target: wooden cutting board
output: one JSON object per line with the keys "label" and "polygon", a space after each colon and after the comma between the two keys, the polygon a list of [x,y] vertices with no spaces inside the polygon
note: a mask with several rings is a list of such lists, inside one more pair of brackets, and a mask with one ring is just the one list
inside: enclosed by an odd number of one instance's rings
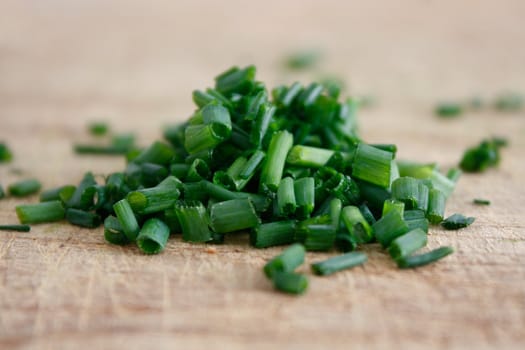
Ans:
{"label": "wooden cutting board", "polygon": [[[213,85],[212,77],[233,64],[257,63],[259,79],[274,85],[336,74],[348,82],[347,94],[376,96],[376,105],[359,112],[363,137],[370,142],[391,142],[399,145],[399,158],[437,162],[445,168],[455,165],[465,148],[492,134],[509,137],[510,147],[504,150],[501,167],[479,175],[463,175],[447,207],[447,215],[458,211],[477,219],[468,229],[448,232],[432,227],[428,246],[452,245],[457,252],[436,265],[401,272],[378,246],[364,247],[370,258],[366,266],[325,278],[311,276],[306,265],[301,269],[310,276],[310,289],[303,297],[293,297],[273,292],[260,267],[283,248],[256,250],[248,246],[245,235],[235,235],[211,252],[206,245],[187,244],[174,237],[160,256],[144,256],[134,247],[115,247],[104,242],[102,229],[86,230],[60,223],[33,226],[30,233],[0,232],[0,349],[97,349],[114,348],[139,349],[153,346],[158,349],[218,347],[222,349],[437,348],[522,348],[525,343],[525,219],[524,112],[501,114],[488,107],[453,120],[440,120],[431,113],[435,102],[444,98],[467,99],[477,94],[488,101],[504,88],[525,92],[524,2],[431,1],[372,2],[308,1],[223,2],[151,1],[136,5],[128,1],[65,1],[27,2],[4,0],[0,5],[0,139],[8,142],[15,154],[14,163],[0,166],[1,185],[30,176],[39,178],[47,188],[78,181],[88,169],[100,175],[123,169],[124,163],[120,158],[78,157],[71,152],[72,143],[90,140],[85,127],[89,120],[108,120],[116,132],[135,131],[143,146],[160,137],[161,125],[186,119],[192,112],[191,90]],[[290,50],[315,47],[325,54],[319,66],[306,74],[287,72],[279,64]],[[0,200],[0,223],[16,223],[15,204],[35,202],[37,198]],[[470,204],[476,196],[492,200],[486,208]],[[307,254],[307,264],[336,254]]]}

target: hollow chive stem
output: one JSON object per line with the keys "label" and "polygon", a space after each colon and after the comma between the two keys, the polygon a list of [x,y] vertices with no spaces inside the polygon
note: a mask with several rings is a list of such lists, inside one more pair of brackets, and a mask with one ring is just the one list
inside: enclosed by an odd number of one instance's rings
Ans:
{"label": "hollow chive stem", "polygon": [[321,275],[323,276],[330,275],[336,272],[343,270],[352,268],[356,266],[364,264],[367,260],[367,255],[362,252],[352,252],[337,256],[336,256],[326,260],[312,264],[311,267],[313,273],[317,275]]}
{"label": "hollow chive stem", "polygon": [[272,104],[267,102],[262,105],[258,114],[255,120],[255,123],[251,131],[250,140],[255,146],[260,147],[267,133],[270,124],[273,118],[276,111],[276,107]]}
{"label": "hollow chive stem", "polygon": [[35,179],[29,179],[17,182],[10,185],[8,187],[9,194],[15,197],[22,197],[31,195],[39,191],[41,187],[41,183]]}
{"label": "hollow chive stem", "polygon": [[303,166],[308,167],[319,168],[323,166],[328,162],[335,152],[333,150],[307,146],[299,145],[294,145],[291,149],[286,159],[287,164],[298,166]]}
{"label": "hollow chive stem", "polygon": [[253,246],[257,248],[262,248],[290,244],[295,242],[295,234],[296,220],[287,220],[285,221],[277,221],[258,225],[250,232],[250,241]]}
{"label": "hollow chive stem", "polygon": [[45,202],[57,200],[60,200],[65,203],[69,200],[75,191],[76,187],[72,185],[63,186],[51,189],[41,192],[40,197],[40,202]]}
{"label": "hollow chive stem", "polygon": [[388,188],[390,185],[393,154],[392,152],[385,151],[363,143],[360,143],[356,149],[352,164],[352,177],[359,179],[384,188]]}
{"label": "hollow chive stem", "polygon": [[395,211],[391,211],[376,222],[372,227],[376,238],[381,244],[384,248],[388,247],[393,240],[407,232],[408,232],[408,227],[406,223],[400,213]]}
{"label": "hollow chive stem", "polygon": [[382,216],[386,215],[388,212],[393,211],[398,211],[403,216],[405,204],[403,202],[393,199],[389,199],[384,201],[383,207]]}
{"label": "hollow chive stem", "polygon": [[236,192],[230,191],[218,185],[212,183],[208,181],[201,181],[201,185],[205,191],[209,194],[209,196],[218,200],[222,201],[234,199],[242,199],[247,198],[251,200],[257,212],[263,212],[267,210],[271,204],[271,200],[267,196],[253,193],[243,192]]}
{"label": "hollow chive stem", "polygon": [[168,169],[164,166],[158,164],[152,163],[140,163],[140,168],[142,176],[142,185],[146,187],[150,187],[155,186],[168,176]]}
{"label": "hollow chive stem", "polygon": [[455,183],[458,181],[461,176],[462,172],[459,168],[451,168],[447,173],[446,177],[450,180]]}
{"label": "hollow chive stem", "polygon": [[152,163],[162,165],[168,165],[175,155],[173,148],[166,144],[160,141],[156,141],[147,148],[140,152],[137,157],[133,159],[133,162],[137,164],[148,163]]}
{"label": "hollow chive stem", "polygon": [[435,224],[439,224],[443,220],[445,209],[446,199],[444,194],[440,191],[436,189],[431,189],[429,192],[428,210],[426,215],[430,223]]}
{"label": "hollow chive stem", "polygon": [[4,198],[5,196],[5,192],[1,184],[0,185],[0,199]]}
{"label": "hollow chive stem", "polygon": [[193,182],[195,182],[209,178],[211,173],[208,164],[203,160],[199,158],[196,158],[191,164],[188,170],[186,178],[186,181]]}
{"label": "hollow chive stem", "polygon": [[336,236],[336,231],[331,223],[331,222],[325,224],[323,223],[311,223],[303,221],[298,226],[296,231],[298,240],[303,244],[306,250],[311,251],[325,251],[331,249],[334,245],[335,240]]}
{"label": "hollow chive stem", "polygon": [[480,205],[489,205],[491,204],[490,200],[483,199],[477,198],[473,200],[473,204]]}
{"label": "hollow chive stem", "polygon": [[467,217],[461,214],[456,213],[450,216],[441,222],[441,226],[446,229],[449,230],[455,230],[466,227],[473,223],[476,219],[473,217]]}
{"label": "hollow chive stem", "polygon": [[347,206],[342,209],[341,217],[348,231],[351,236],[355,237],[358,243],[368,243],[373,239],[373,235],[372,228],[365,219],[362,214],[358,207],[354,206]]}
{"label": "hollow chive stem", "polygon": [[338,231],[340,227],[341,223],[341,214],[343,206],[342,207],[342,202],[339,198],[334,198],[330,200],[329,205],[329,211],[331,222],[332,225],[335,231]]}
{"label": "hollow chive stem", "polygon": [[392,182],[392,197],[395,199],[404,203],[407,209],[417,209],[418,207],[420,196],[419,198],[420,182],[418,179],[410,177],[401,177]]}
{"label": "hollow chive stem", "polygon": [[22,224],[32,224],[48,222],[52,222],[62,220],[65,216],[65,209],[60,201],[52,201],[36,204],[20,205],[16,207],[16,212],[19,219]]}
{"label": "hollow chive stem", "polygon": [[303,177],[305,178],[296,179],[294,182],[294,190],[295,198],[297,206],[296,213],[299,219],[305,219],[309,217],[313,211],[315,207],[315,182],[313,177]]}
{"label": "hollow chive stem", "polygon": [[169,237],[170,232],[168,227],[165,223],[155,217],[150,219],[146,220],[136,239],[137,245],[142,252],[146,254],[157,254],[164,250],[166,244]]}
{"label": "hollow chive stem", "polygon": [[428,233],[429,226],[429,222],[425,215],[424,211],[418,210],[408,210],[404,211],[403,218],[408,227],[409,231],[411,231],[418,228],[423,230],[423,231]]}
{"label": "hollow chive stem", "polygon": [[107,134],[109,130],[109,125],[105,122],[93,122],[88,125],[88,129],[91,134],[95,136],[101,136]]}
{"label": "hollow chive stem", "polygon": [[122,199],[114,204],[113,208],[118,219],[122,229],[129,241],[135,241],[136,238],[139,232],[140,228],[134,213],[127,199]]}
{"label": "hollow chive stem", "polygon": [[186,151],[190,154],[196,154],[202,151],[208,150],[214,148],[225,140],[231,134],[224,134],[222,129],[218,130],[214,129],[214,125],[197,124],[199,125],[189,125],[185,130],[185,147]]}
{"label": "hollow chive stem", "polygon": [[308,287],[308,280],[306,276],[301,274],[294,273],[288,272],[277,272],[272,278],[273,283],[276,290],[287,293],[296,295],[304,293]]}
{"label": "hollow chive stem", "polygon": [[124,245],[130,242],[125,233],[119,221],[115,216],[109,215],[104,221],[104,236],[106,241],[113,244],[120,245]]}
{"label": "hollow chive stem", "polygon": [[423,254],[411,256],[404,258],[397,259],[397,263],[400,268],[414,268],[426,265],[437,261],[453,253],[452,247],[444,246]]}
{"label": "hollow chive stem", "polygon": [[91,212],[85,211],[78,209],[70,208],[66,210],[66,215],[65,217],[67,221],[73,225],[88,228],[95,228],[101,225],[101,217],[96,214]]}
{"label": "hollow chive stem", "polygon": [[277,189],[282,176],[287,155],[293,144],[293,135],[287,131],[283,130],[275,133],[272,137],[268,150],[266,159],[263,165],[260,180],[260,187],[264,190],[269,190],[275,192]]}
{"label": "hollow chive stem", "polygon": [[256,67],[251,65],[241,69],[237,67],[233,67],[226,71],[221,74],[215,78],[215,89],[224,95],[228,95],[232,93],[244,93],[248,91],[252,86],[254,82],[256,71]]}
{"label": "hollow chive stem", "polygon": [[258,225],[260,221],[250,200],[246,198],[247,199],[237,199],[216,203],[211,206],[209,213],[211,226],[216,233],[227,233],[252,228]]}
{"label": "hollow chive stem", "polygon": [[107,145],[85,144],[76,144],[73,146],[73,150],[76,154],[83,155],[124,155],[128,153],[131,148],[127,146],[125,147],[114,145]]}
{"label": "hollow chive stem", "polygon": [[251,156],[245,164],[238,175],[240,179],[248,180],[252,178],[255,173],[259,168],[266,156],[266,153],[260,150],[256,150]]}
{"label": "hollow chive stem", "polygon": [[264,273],[268,278],[272,278],[278,272],[292,272],[299,266],[304,262],[305,254],[305,249],[303,245],[297,243],[292,245],[287,248],[279,255],[270,260],[264,267]]}
{"label": "hollow chive stem", "polygon": [[245,116],[244,115],[244,120],[248,120],[251,121],[255,120],[259,112],[264,104],[268,101],[268,97],[267,93],[265,89],[259,91],[256,95],[252,95],[248,98]]}
{"label": "hollow chive stem", "polygon": [[419,249],[423,247],[427,244],[427,233],[420,229],[415,229],[400,236],[393,240],[388,249],[390,256],[395,260],[408,257]]}
{"label": "hollow chive stem", "polygon": [[8,231],[25,232],[29,232],[30,230],[30,226],[28,225],[0,225],[0,231]]}
{"label": "hollow chive stem", "polygon": [[180,193],[179,188],[182,188],[182,183],[177,178],[170,176],[154,187],[135,191],[129,193],[126,198],[134,212],[141,214],[147,214],[159,212],[171,207],[172,207],[179,197]]}
{"label": "hollow chive stem", "polygon": [[93,175],[90,171],[83,176],[83,178],[65,205],[72,208],[79,209],[88,209],[89,203],[85,203],[82,199],[85,190],[90,187],[97,185],[97,184]]}
{"label": "hollow chive stem", "polygon": [[209,220],[206,214],[206,210],[201,202],[193,201],[177,201],[174,208],[182,230],[183,240],[190,242],[206,242],[212,240],[212,234],[209,229]]}
{"label": "hollow chive stem", "polygon": [[296,200],[294,190],[294,184],[293,179],[289,177],[284,177],[280,182],[277,191],[277,197],[278,215],[282,217],[288,217],[294,214],[296,209]]}

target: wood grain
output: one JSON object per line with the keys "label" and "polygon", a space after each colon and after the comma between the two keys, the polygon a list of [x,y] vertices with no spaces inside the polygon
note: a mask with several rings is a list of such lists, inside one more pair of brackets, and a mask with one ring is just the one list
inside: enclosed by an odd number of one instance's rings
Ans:
{"label": "wood grain", "polygon": [[[7,184],[22,177],[36,176],[48,187],[77,182],[87,169],[102,175],[124,168],[120,159],[80,157],[71,154],[71,143],[87,139],[85,124],[92,119],[107,119],[117,131],[137,131],[143,145],[159,137],[162,124],[184,119],[192,113],[191,90],[212,85],[211,77],[232,64],[256,63],[259,68],[259,78],[273,85],[298,79],[305,81],[327,74],[338,74],[348,81],[351,94],[374,94],[379,104],[360,113],[363,136],[371,142],[396,142],[401,158],[425,161],[431,159],[447,167],[457,162],[464,148],[493,133],[508,137],[512,146],[505,150],[500,168],[481,175],[464,175],[448,205],[447,213],[461,212],[478,218],[470,228],[449,233],[433,227],[428,246],[452,245],[457,253],[435,265],[413,271],[399,271],[378,246],[365,247],[370,259],[364,267],[325,278],[311,276],[310,291],[299,299],[275,293],[260,271],[263,263],[281,249],[252,250],[245,236],[232,237],[212,255],[202,246],[171,239],[163,255],[143,257],[136,248],[106,245],[101,230],[85,230],[63,224],[35,225],[30,233],[0,233],[0,349],[76,349],[203,348],[215,345],[225,349],[266,348],[300,349],[335,348],[521,349],[525,344],[525,274],[524,166],[525,113],[499,114],[489,109],[450,121],[437,120],[430,111],[437,100],[449,98],[490,97],[507,88],[525,92],[524,2],[518,0],[494,2],[462,1],[343,2],[339,1],[270,1],[251,3],[240,1],[45,1],[1,1],[0,7],[0,138],[11,145],[17,159],[10,165],[0,165],[0,183]],[[299,76],[282,70],[279,61],[292,49],[318,47],[326,54],[320,68]],[[0,200],[0,223],[15,222],[14,205],[37,200],[33,198]],[[490,207],[472,206],[474,196],[492,200]],[[324,258],[332,254],[308,254],[308,263]]]}

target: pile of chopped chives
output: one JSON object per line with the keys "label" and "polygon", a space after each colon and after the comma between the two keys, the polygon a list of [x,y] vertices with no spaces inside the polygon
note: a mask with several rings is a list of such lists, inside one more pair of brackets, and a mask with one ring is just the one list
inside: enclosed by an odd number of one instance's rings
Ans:
{"label": "pile of chopped chives", "polygon": [[[113,244],[125,245],[135,243],[145,254],[156,254],[164,249],[170,235],[181,233],[185,242],[220,244],[233,232],[250,232],[250,243],[257,248],[293,244],[265,266],[264,272],[278,290],[296,294],[304,292],[308,284],[307,277],[294,271],[304,260],[305,251],[328,251],[336,249],[346,254],[311,265],[314,274],[325,275],[366,263],[367,255],[357,251],[361,245],[378,242],[402,268],[421,266],[438,260],[451,253],[452,248],[444,247],[419,255],[413,255],[426,245],[429,226],[442,223],[446,204],[460,174],[459,169],[452,169],[445,175],[433,164],[403,162],[396,160],[397,146],[390,144],[367,144],[358,136],[356,118],[357,101],[350,99],[338,102],[338,95],[322,84],[280,86],[269,92],[264,84],[255,79],[256,67],[234,67],[215,77],[215,87],[192,92],[197,109],[186,122],[164,129],[165,142],[158,141],[139,151],[132,149],[126,154],[128,163],[123,171],[109,174],[102,184],[89,172],[77,186],[68,185],[42,192],[39,204],[19,205],[16,210],[21,223],[28,224],[66,220],[74,225],[91,228],[104,224],[104,239]],[[105,134],[106,129],[98,127],[93,132]]]}

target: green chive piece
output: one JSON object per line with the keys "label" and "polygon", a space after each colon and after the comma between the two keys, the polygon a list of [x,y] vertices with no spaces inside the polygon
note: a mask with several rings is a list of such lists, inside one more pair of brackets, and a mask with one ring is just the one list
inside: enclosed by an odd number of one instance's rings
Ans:
{"label": "green chive piece", "polygon": [[388,249],[389,253],[394,260],[407,257],[411,255],[419,249],[423,247],[427,244],[427,233],[420,229],[416,229],[400,236],[393,240]]}
{"label": "green chive piece", "polygon": [[250,137],[250,141],[257,146],[261,146],[266,135],[271,122],[273,118],[276,111],[276,107],[270,103],[264,103],[261,108],[255,120],[255,124],[252,129]]}
{"label": "green chive piece", "polygon": [[160,220],[155,218],[147,219],[144,224],[137,237],[137,245],[142,252],[146,254],[157,254],[164,250],[166,244],[170,233],[168,226]]}
{"label": "green chive piece", "polygon": [[331,223],[334,228],[335,231],[338,231],[340,227],[341,223],[341,214],[343,206],[341,200],[337,198],[334,198],[330,200],[329,205],[329,209],[330,219]]}
{"label": "green chive piece", "polygon": [[268,95],[265,89],[262,89],[254,95],[250,95],[247,99],[246,106],[246,112],[243,120],[251,121],[255,120],[261,109],[264,104],[268,102]]}
{"label": "green chive piece", "polygon": [[179,164],[174,164],[170,165],[170,175],[172,175],[176,177],[182,181],[186,181],[186,179],[190,165],[181,163]]}
{"label": "green chive piece", "polygon": [[392,197],[397,200],[403,202],[408,209],[417,209],[419,205],[419,196],[420,184],[419,180],[411,177],[401,177],[392,182]]}
{"label": "green chive piece", "polygon": [[142,175],[142,185],[146,187],[150,187],[155,186],[168,176],[168,169],[164,166],[152,163],[141,163],[140,167]]}
{"label": "green chive piece", "polygon": [[332,150],[314,147],[299,145],[294,145],[291,149],[287,157],[286,162],[292,165],[318,168],[324,166],[329,160],[335,152]]}
{"label": "green chive piece", "polygon": [[456,117],[462,114],[463,110],[463,108],[461,104],[454,102],[443,102],[436,106],[435,110],[435,114],[441,117],[449,118],[454,117]]}
{"label": "green chive piece", "polygon": [[140,229],[140,228],[135,215],[127,199],[122,199],[113,205],[113,208],[121,226],[123,230],[129,241],[135,241]]}
{"label": "green chive piece", "polygon": [[495,101],[494,104],[495,109],[506,112],[513,112],[521,110],[525,104],[523,95],[513,92],[506,92],[498,96]]}
{"label": "green chive piece", "polygon": [[95,228],[101,225],[101,217],[94,213],[72,208],[66,210],[65,218],[68,222],[76,226],[88,228]]}
{"label": "green chive piece", "polygon": [[337,256],[336,256],[326,260],[312,264],[311,267],[314,274],[323,276],[330,275],[336,272],[352,268],[364,264],[368,259],[366,254],[362,252],[352,252]]}
{"label": "green chive piece", "polygon": [[6,163],[11,161],[13,157],[12,154],[11,150],[9,148],[6,143],[0,142],[0,163]]}
{"label": "green chive piece", "polygon": [[179,221],[182,230],[183,240],[190,242],[206,242],[212,240],[212,234],[209,229],[209,220],[206,214],[206,210],[201,202],[193,201],[177,201],[175,205],[175,211]]}
{"label": "green chive piece", "polygon": [[9,194],[16,197],[23,197],[31,195],[39,191],[41,187],[41,183],[35,179],[29,179],[20,181],[10,185],[8,187]]}
{"label": "green chive piece", "polygon": [[371,144],[371,146],[372,146],[379,149],[390,152],[393,154],[393,157],[394,159],[397,152],[397,145],[393,144]]}
{"label": "green chive piece", "polygon": [[484,140],[478,145],[470,148],[466,150],[459,165],[462,170],[466,172],[483,172],[488,168],[498,166],[500,159],[500,148],[504,146],[499,143],[497,139],[490,139]]}
{"label": "green chive piece", "polygon": [[5,196],[5,192],[2,186],[1,185],[0,183],[0,199],[4,198]]}
{"label": "green chive piece", "polygon": [[473,201],[474,204],[479,205],[489,205],[491,204],[490,200],[483,199],[477,198],[476,197]]}
{"label": "green chive piece", "polygon": [[298,239],[304,246],[307,251],[325,251],[331,249],[334,245],[336,235],[336,231],[330,221],[327,224],[311,223],[306,220],[297,225],[296,235]]}
{"label": "green chive piece", "polygon": [[278,132],[273,135],[269,146],[266,159],[263,166],[260,178],[260,185],[263,190],[267,189],[271,191],[276,191],[281,180],[287,155],[293,144],[293,135],[287,131],[283,130]]}
{"label": "green chive piece", "polygon": [[290,69],[297,70],[302,70],[311,68],[317,64],[320,60],[322,56],[321,52],[318,50],[314,50],[310,49],[308,50],[304,50],[293,53],[288,56],[285,61],[285,66]]}
{"label": "green chive piece", "polygon": [[336,234],[336,238],[334,243],[336,248],[340,251],[345,253],[353,251],[357,248],[358,244],[357,239],[353,236],[351,235],[347,232],[339,232]]}
{"label": "green chive piece", "polygon": [[294,182],[294,191],[296,203],[297,205],[296,214],[299,219],[305,219],[309,217],[313,211],[315,206],[315,183],[313,177],[303,177],[305,178],[296,179]]}
{"label": "green chive piece", "polygon": [[288,272],[276,272],[272,278],[275,289],[286,293],[293,294],[303,294],[306,290],[308,286],[308,280],[306,276],[301,274],[294,273]]}
{"label": "green chive piece", "polygon": [[377,221],[374,216],[367,204],[364,203],[359,206],[361,213],[367,222],[371,225],[372,225]]}
{"label": "green chive piece", "polygon": [[25,232],[29,232],[30,230],[30,226],[28,225],[0,225],[0,231],[8,231]]}
{"label": "green chive piece", "polygon": [[287,248],[279,255],[275,257],[267,263],[264,267],[264,271],[265,275],[269,278],[273,278],[276,273],[281,272],[292,272],[299,266],[304,263],[305,255],[305,247],[302,245],[297,243],[292,245]]}
{"label": "green chive piece", "polygon": [[240,70],[238,67],[233,67],[221,74],[215,78],[215,89],[224,95],[228,95],[234,93],[245,93],[249,91],[252,87],[254,82],[256,71],[255,66],[249,66]]}
{"label": "green chive piece", "polygon": [[190,154],[196,154],[202,151],[208,150],[214,148],[221,143],[226,140],[229,135],[220,133],[224,130],[216,130],[213,124],[208,125],[200,124],[198,125],[190,125],[186,127],[185,132],[185,147],[186,151]]}
{"label": "green chive piece", "polygon": [[384,188],[390,188],[391,173],[391,169],[393,157],[393,153],[376,148],[366,144],[362,143],[357,146],[355,155],[353,159],[352,168],[352,177],[359,179]]}
{"label": "green chive piece", "polygon": [[397,259],[397,263],[400,268],[414,268],[426,265],[432,263],[441,259],[454,252],[451,247],[445,246],[446,247],[441,247],[433,250],[429,252],[423,254],[411,256],[404,258]]}
{"label": "green chive piece", "polygon": [[73,144],[73,150],[76,154],[85,155],[83,154],[94,155],[126,155],[131,149],[131,147],[127,146],[124,147],[120,145],[107,145],[85,144]]}
{"label": "green chive piece", "polygon": [[259,168],[266,156],[266,153],[260,150],[256,150],[248,160],[243,168],[238,175],[240,179],[246,180],[248,181],[252,178],[255,173]]}
{"label": "green chive piece", "polygon": [[459,168],[455,168],[455,167],[448,170],[446,177],[455,183],[458,181],[462,173],[462,172]]}
{"label": "green chive piece", "polygon": [[400,213],[396,211],[391,211],[376,222],[372,227],[374,233],[377,240],[384,248],[388,247],[393,240],[407,232],[408,232],[408,228],[407,224],[403,219]]}
{"label": "green chive piece", "polygon": [[441,226],[446,229],[449,230],[455,230],[466,227],[473,223],[476,219],[473,217],[465,217],[464,215],[456,213],[450,216],[441,222]]}
{"label": "green chive piece", "polygon": [[137,157],[133,159],[133,162],[137,164],[148,163],[152,163],[162,165],[168,165],[175,155],[173,148],[166,144],[159,141],[156,141],[147,148],[142,151]]}
{"label": "green chive piece", "polygon": [[211,226],[216,233],[227,233],[252,228],[258,225],[260,222],[252,203],[249,199],[235,199],[231,200],[213,204],[210,209],[210,220]]}
{"label": "green chive piece", "polygon": [[120,245],[124,245],[129,243],[129,240],[124,232],[122,227],[119,221],[115,216],[109,215],[104,221],[104,236],[106,241],[113,244]]}
{"label": "green chive piece", "polygon": [[102,136],[107,134],[109,130],[109,125],[105,122],[94,122],[90,124],[89,123],[88,129],[91,134],[95,136]]}
{"label": "green chive piece", "polygon": [[429,222],[426,217],[424,211],[420,210],[405,210],[403,216],[403,218],[406,223],[408,227],[409,231],[411,231],[418,228],[423,230],[423,231],[428,233],[429,226]]}
{"label": "green chive piece", "polygon": [[208,181],[201,181],[201,185],[210,197],[214,198],[220,201],[224,201],[234,199],[242,199],[247,198],[251,200],[257,212],[263,212],[267,210],[271,204],[271,200],[266,196],[252,193],[242,192],[233,192],[226,189],[222,187],[212,183]]}
{"label": "green chive piece", "polygon": [[69,207],[77,209],[81,209],[86,210],[90,204],[89,202],[87,203],[83,202],[82,199],[85,190],[93,186],[97,185],[97,184],[93,175],[90,171],[84,175],[84,176],[80,183],[76,188],[74,192],[66,203],[66,207]]}
{"label": "green chive piece", "polygon": [[198,158],[193,161],[188,170],[187,176],[186,177],[186,181],[193,182],[195,182],[209,178],[211,173],[208,164],[203,160],[199,158]]}
{"label": "green chive piece", "polygon": [[277,192],[277,197],[278,215],[282,217],[288,217],[294,214],[297,206],[296,201],[294,189],[294,183],[292,177],[286,177],[281,180],[278,187]]}
{"label": "green chive piece", "polygon": [[429,192],[429,201],[427,213],[427,217],[431,224],[439,224],[443,220],[445,209],[446,199],[443,193],[436,189],[431,189]]}
{"label": "green chive piece", "polygon": [[398,211],[403,216],[405,204],[402,202],[395,199],[389,199],[384,201],[383,207],[382,216],[385,216],[388,212],[393,211]]}
{"label": "green chive piece", "polygon": [[64,203],[68,201],[76,190],[76,187],[72,185],[63,186],[51,189],[41,192],[40,197],[40,202],[46,202],[56,200],[62,200]]}
{"label": "green chive piece", "polygon": [[182,184],[178,179],[172,176],[169,176],[155,187],[129,192],[126,198],[135,213],[142,214],[147,214],[159,212],[172,207],[179,197],[180,193],[179,188],[181,188]]}
{"label": "green chive piece", "polygon": [[16,212],[19,219],[22,224],[34,224],[39,223],[59,221],[65,218],[65,209],[60,201],[51,201],[37,204],[20,205],[16,207]]}
{"label": "green chive piece", "polygon": [[354,206],[347,206],[342,209],[341,217],[347,229],[351,236],[355,237],[358,243],[366,243],[370,242],[373,238],[372,228],[365,219],[361,213],[358,207]]}
{"label": "green chive piece", "polygon": [[262,224],[255,227],[251,232],[250,237],[250,241],[253,246],[257,248],[265,248],[275,246],[291,244],[295,242],[295,236],[296,220],[287,220],[285,221],[279,221]]}

